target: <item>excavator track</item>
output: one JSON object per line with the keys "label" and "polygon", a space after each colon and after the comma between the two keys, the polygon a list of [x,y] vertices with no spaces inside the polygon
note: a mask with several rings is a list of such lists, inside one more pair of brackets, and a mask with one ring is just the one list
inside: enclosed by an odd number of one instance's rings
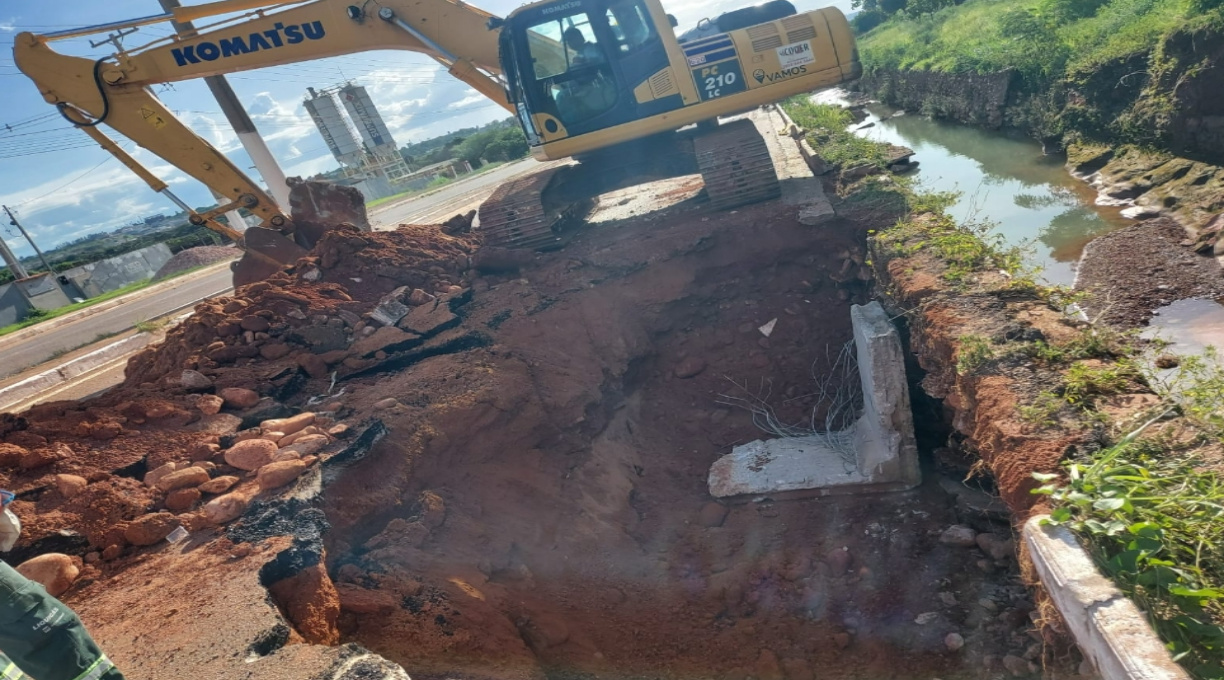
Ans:
{"label": "excavator track", "polygon": [[545,207],[544,193],[554,178],[563,168],[554,168],[503,183],[479,208],[480,229],[485,235],[486,242],[494,246],[528,248],[544,248],[557,244],[558,236],[554,228],[564,219],[567,210],[551,210]]}
{"label": "excavator track", "polygon": [[775,168],[764,139],[753,123],[747,119],[740,119],[720,126],[714,131],[701,135],[694,140],[697,162],[705,184],[707,194],[713,207],[721,209],[772,199],[780,196],[780,187]]}

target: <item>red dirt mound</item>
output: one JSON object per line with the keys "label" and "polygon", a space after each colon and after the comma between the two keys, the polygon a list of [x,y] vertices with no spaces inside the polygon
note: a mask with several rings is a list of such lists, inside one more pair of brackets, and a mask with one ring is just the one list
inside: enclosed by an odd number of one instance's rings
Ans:
{"label": "red dirt mound", "polygon": [[[164,343],[141,352],[128,363],[125,386],[134,387],[142,384],[176,381],[184,369],[197,370],[218,381],[217,385],[243,385],[247,377],[240,373],[224,380],[223,369],[267,362],[297,363],[315,378],[328,374],[328,367],[350,358],[350,344],[371,334],[375,327],[361,319],[390,294],[393,303],[419,306],[456,291],[466,272],[478,241],[470,236],[448,237],[432,226],[409,226],[387,233],[363,232],[349,225],[330,230],[311,252],[294,267],[268,279],[239,288],[233,297],[209,300],[197,306],[192,317],[169,333]],[[359,356],[347,368],[361,368]]]}
{"label": "red dirt mound", "polygon": [[153,278],[154,282],[176,274],[224,260],[231,259],[238,257],[242,253],[233,247],[223,246],[202,246],[181,251],[172,256],[157,272]]}

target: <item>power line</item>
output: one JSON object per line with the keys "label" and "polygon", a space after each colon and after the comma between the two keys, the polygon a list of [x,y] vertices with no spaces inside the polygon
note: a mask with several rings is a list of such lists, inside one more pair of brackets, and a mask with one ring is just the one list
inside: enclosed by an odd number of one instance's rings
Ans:
{"label": "power line", "polygon": [[37,197],[23,201],[12,206],[17,207],[38,201],[49,196],[82,179],[116,157],[109,155],[96,165],[80,175],[57,187]]}

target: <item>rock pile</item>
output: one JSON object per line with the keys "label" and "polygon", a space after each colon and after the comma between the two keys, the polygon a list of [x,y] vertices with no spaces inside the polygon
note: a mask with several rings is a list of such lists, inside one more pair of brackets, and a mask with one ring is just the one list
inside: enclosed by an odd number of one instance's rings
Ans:
{"label": "rock pile", "polygon": [[364,369],[376,353],[405,349],[458,321],[450,309],[462,302],[476,240],[469,235],[445,236],[435,227],[406,226],[395,232],[374,233],[343,226],[327,232],[311,253],[286,271],[238,289],[233,297],[212,299],[197,306],[193,316],[168,334],[167,341],[140,353],[128,364],[126,386],[175,383],[186,390],[207,390],[209,383],[220,388],[248,384],[249,377],[240,371],[228,377],[226,369],[279,362],[291,370],[297,366],[314,379]]}

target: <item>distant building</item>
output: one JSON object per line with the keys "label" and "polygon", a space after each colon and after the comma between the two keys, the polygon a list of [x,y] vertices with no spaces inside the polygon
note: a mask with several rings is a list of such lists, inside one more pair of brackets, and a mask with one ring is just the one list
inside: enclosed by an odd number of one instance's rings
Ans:
{"label": "distant building", "polygon": [[[359,187],[369,201],[397,192],[410,174],[410,169],[399,153],[395,141],[365,88],[350,83],[342,87],[319,91],[307,87],[309,96],[303,102],[333,155],[344,170],[343,182]],[[347,118],[337,104],[337,97],[348,114]]]}
{"label": "distant building", "polygon": [[360,167],[364,150],[355,137],[332,95],[328,92],[318,93],[312,88],[307,88],[310,96],[302,103],[312,118],[336,160],[345,166]]}

